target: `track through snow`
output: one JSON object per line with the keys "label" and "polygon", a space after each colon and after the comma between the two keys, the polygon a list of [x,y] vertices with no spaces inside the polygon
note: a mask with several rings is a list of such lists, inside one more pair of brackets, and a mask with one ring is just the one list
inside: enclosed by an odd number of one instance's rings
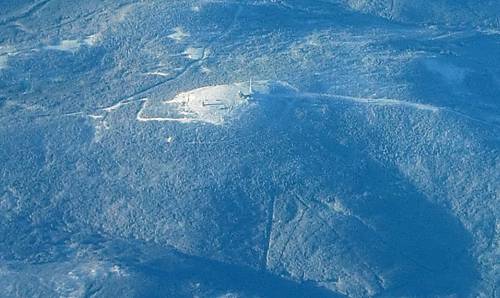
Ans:
{"label": "track through snow", "polygon": [[[379,98],[368,98],[322,93],[302,92],[285,82],[279,81],[264,81],[243,82],[224,85],[208,86],[180,93],[173,98],[159,102],[153,101],[146,97],[135,99],[138,95],[145,93],[149,88],[119,101],[115,104],[86,111],[80,111],[68,112],[56,115],[34,115],[35,118],[45,118],[67,116],[84,116],[99,112],[112,113],[124,106],[134,103],[141,103],[141,107],[136,115],[136,120],[142,122],[171,122],[190,123],[203,122],[215,125],[220,125],[235,118],[248,107],[263,104],[272,104],[277,101],[286,101],[290,104],[311,105],[345,102],[357,103],[376,106],[400,107],[432,112],[446,111],[473,121],[484,122],[445,108],[395,99]],[[250,93],[250,84],[252,84],[252,90]],[[248,98],[244,97],[252,93]]]}
{"label": "track through snow", "polygon": [[392,99],[378,98],[363,98],[329,94],[319,93],[301,92],[286,82],[274,81],[257,81],[204,87],[190,91],[180,93],[172,99],[163,101],[159,104],[150,102],[145,98],[143,106],[137,114],[136,119],[142,122],[180,122],[184,123],[199,122],[204,122],[216,125],[221,125],[225,122],[238,116],[247,107],[253,105],[268,104],[272,105],[274,101],[281,101],[285,100],[291,103],[299,99],[302,104],[312,105],[332,101],[346,101],[379,106],[397,106],[433,112],[438,112],[440,108],[428,105]]}

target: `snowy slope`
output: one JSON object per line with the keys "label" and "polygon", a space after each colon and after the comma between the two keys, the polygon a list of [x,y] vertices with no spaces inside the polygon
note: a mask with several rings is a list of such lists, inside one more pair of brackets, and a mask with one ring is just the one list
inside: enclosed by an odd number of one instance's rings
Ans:
{"label": "snowy slope", "polygon": [[498,296],[500,143],[500,36],[498,32],[498,5],[491,1],[246,1],[9,1],[0,14],[0,297],[492,297]]}
{"label": "snowy slope", "polygon": [[440,0],[433,1],[417,0],[322,0],[326,2],[340,3],[354,10],[383,17],[401,22],[415,24],[426,24],[465,27],[477,27],[494,28],[498,30],[500,26],[500,6],[498,2],[494,0],[462,0],[458,1]]}

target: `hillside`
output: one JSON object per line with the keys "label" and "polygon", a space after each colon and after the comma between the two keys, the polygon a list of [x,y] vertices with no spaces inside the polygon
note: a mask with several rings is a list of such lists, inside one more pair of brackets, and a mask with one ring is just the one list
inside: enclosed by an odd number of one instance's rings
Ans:
{"label": "hillside", "polygon": [[74,1],[43,0],[35,1],[7,1],[0,15],[0,297],[495,297],[498,293],[500,158],[500,36],[497,31],[500,14],[494,1],[305,1]]}

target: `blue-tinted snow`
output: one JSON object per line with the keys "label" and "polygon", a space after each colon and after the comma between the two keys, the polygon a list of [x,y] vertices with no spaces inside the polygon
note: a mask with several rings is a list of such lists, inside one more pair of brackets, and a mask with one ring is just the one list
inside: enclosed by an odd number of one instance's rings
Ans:
{"label": "blue-tinted snow", "polygon": [[0,4],[0,297],[498,297],[500,159],[500,5],[494,0],[431,1],[395,0],[124,1],[3,0]]}

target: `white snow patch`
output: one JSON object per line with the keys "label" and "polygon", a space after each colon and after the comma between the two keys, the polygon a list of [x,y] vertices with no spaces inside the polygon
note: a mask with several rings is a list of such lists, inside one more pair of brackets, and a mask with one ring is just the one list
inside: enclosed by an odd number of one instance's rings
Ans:
{"label": "white snow patch", "polygon": [[487,35],[500,35],[500,30],[496,29],[483,29],[478,31],[480,32]]}
{"label": "white snow patch", "polygon": [[332,210],[340,214],[345,215],[351,215],[351,213],[344,205],[340,200],[336,199],[331,205]]}
{"label": "white snow patch", "polygon": [[0,55],[9,55],[9,56],[18,54],[19,53],[14,46],[10,45],[0,45]]}
{"label": "white snow patch", "polygon": [[102,108],[102,110],[109,113],[114,111],[125,105],[129,104],[131,102],[126,101],[122,101],[115,104],[105,108]]}
{"label": "white snow patch", "polygon": [[104,115],[95,115],[89,114],[88,117],[90,117],[90,118],[95,120],[99,120],[104,118]]}
{"label": "white snow patch", "polygon": [[182,41],[184,39],[190,36],[190,34],[185,32],[184,31],[182,27],[177,27],[175,28],[174,29],[174,33],[168,35],[168,37],[178,42]]}
{"label": "white snow patch", "polygon": [[[203,122],[217,125],[221,125],[226,121],[237,116],[242,109],[249,104],[252,99],[241,95],[250,93],[250,87],[249,82],[226,85],[209,86],[178,94],[173,99],[165,101],[161,104],[160,108],[165,116],[147,116],[146,112],[150,107],[145,104],[136,117],[138,121],[146,122],[150,121],[169,122],[167,121],[184,123],[197,122]],[[264,94],[269,94],[270,88],[268,81],[259,81],[252,84],[252,94],[256,96]]]}
{"label": "white snow patch", "polygon": [[159,117],[144,117],[140,111],[137,115],[136,120],[137,120],[141,122],[172,122],[189,123],[194,121],[192,119],[184,118],[179,118]]}
{"label": "white snow patch", "polygon": [[146,75],[156,76],[167,77],[169,76],[169,73],[167,73],[159,71],[155,71],[153,72],[147,72]]}
{"label": "white snow patch", "polygon": [[128,274],[118,265],[114,265],[110,268],[110,272],[119,276],[128,276]]}
{"label": "white snow patch", "polygon": [[90,35],[86,37],[83,41],[86,45],[90,46],[94,46],[99,43],[102,39],[102,34],[100,33],[95,33],[97,34]]}
{"label": "white snow patch", "polygon": [[186,49],[183,54],[188,58],[194,60],[199,60],[203,58],[204,56],[205,49],[203,48],[198,48],[190,47]]}
{"label": "white snow patch", "polygon": [[82,46],[86,46],[91,47],[97,45],[102,39],[102,33],[95,33],[97,34],[90,35],[82,39],[70,39],[60,40],[59,44],[51,45],[46,46],[45,49],[50,50],[69,52],[74,53],[78,51]]}
{"label": "white snow patch", "polygon": [[46,46],[46,49],[51,50],[63,51],[68,52],[75,52],[79,50],[82,44],[79,40],[75,39],[70,39],[72,40],[63,40],[57,45],[52,45]]}

